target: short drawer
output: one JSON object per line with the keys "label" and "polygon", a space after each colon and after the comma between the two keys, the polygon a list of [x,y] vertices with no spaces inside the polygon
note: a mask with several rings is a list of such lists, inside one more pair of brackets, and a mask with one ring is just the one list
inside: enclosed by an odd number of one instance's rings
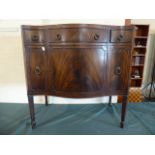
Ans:
{"label": "short drawer", "polygon": [[117,43],[122,42],[131,42],[132,41],[132,37],[133,33],[131,32],[134,32],[129,30],[125,30],[121,29],[123,30],[111,30],[111,37],[110,42],[114,43],[117,42],[115,43],[119,42]]}
{"label": "short drawer", "polygon": [[61,42],[59,43],[64,42],[107,42],[109,41],[110,31],[105,29],[98,29],[82,28],[78,28],[80,29],[74,28],[68,28],[64,29],[52,29],[48,30],[47,35],[47,40],[50,42]]}
{"label": "short drawer", "polygon": [[26,44],[27,43],[44,43],[45,41],[45,32],[42,30],[24,30],[24,35]]}

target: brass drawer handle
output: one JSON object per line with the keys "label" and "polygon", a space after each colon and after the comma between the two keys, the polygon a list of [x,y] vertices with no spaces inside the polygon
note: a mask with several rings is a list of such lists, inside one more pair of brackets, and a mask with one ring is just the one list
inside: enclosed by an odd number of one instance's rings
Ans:
{"label": "brass drawer handle", "polygon": [[35,73],[38,77],[39,75],[40,77],[41,71],[39,66],[36,66],[35,71]]}
{"label": "brass drawer handle", "polygon": [[61,38],[62,38],[60,34],[57,34],[56,38],[57,36],[57,40],[61,40]]}
{"label": "brass drawer handle", "polygon": [[121,73],[121,67],[119,66],[118,65],[115,69],[115,73],[116,75],[120,75]]}
{"label": "brass drawer handle", "polygon": [[100,36],[97,34],[94,35],[94,40],[98,40]]}
{"label": "brass drawer handle", "polygon": [[123,39],[123,35],[120,34],[117,38],[117,41],[122,41]]}
{"label": "brass drawer handle", "polygon": [[120,42],[122,40],[120,38],[116,38],[118,39],[116,40]]}
{"label": "brass drawer handle", "polygon": [[37,35],[33,35],[31,38],[32,42],[38,42],[39,41],[39,37]]}
{"label": "brass drawer handle", "polygon": [[122,39],[123,37],[124,36],[120,34],[119,37],[120,38]]}

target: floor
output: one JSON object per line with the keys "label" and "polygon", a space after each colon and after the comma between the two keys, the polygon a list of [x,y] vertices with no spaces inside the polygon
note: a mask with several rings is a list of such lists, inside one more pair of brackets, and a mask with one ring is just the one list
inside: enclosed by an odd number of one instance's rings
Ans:
{"label": "floor", "polygon": [[43,104],[35,104],[36,121],[37,125],[35,129],[31,130],[29,111],[28,104],[20,104],[4,103],[0,103],[0,135],[6,135],[10,134],[15,135],[26,135],[24,134],[31,135],[155,135],[155,103],[147,102],[145,103],[129,103],[126,118],[126,122],[124,130],[119,127],[120,119],[121,104],[114,104],[110,107],[106,104],[51,104],[47,107]]}

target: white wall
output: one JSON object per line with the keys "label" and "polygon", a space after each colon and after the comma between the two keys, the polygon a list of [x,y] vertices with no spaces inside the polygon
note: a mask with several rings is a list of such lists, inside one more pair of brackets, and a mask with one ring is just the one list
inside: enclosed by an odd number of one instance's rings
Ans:
{"label": "white wall", "polygon": [[[0,102],[24,103],[27,103],[26,88],[24,71],[23,56],[22,45],[21,40],[20,29],[20,25],[29,24],[33,25],[44,24],[53,24],[74,23],[87,23],[111,25],[124,25],[124,19],[105,19],[101,20],[0,20]],[[49,100],[51,101],[49,102],[59,103],[96,103],[107,102],[109,98],[88,99],[78,100],[59,98],[53,98]],[[44,98],[42,97],[36,97],[36,102],[40,103],[44,102]],[[114,101],[116,101],[116,98],[113,98]]]}

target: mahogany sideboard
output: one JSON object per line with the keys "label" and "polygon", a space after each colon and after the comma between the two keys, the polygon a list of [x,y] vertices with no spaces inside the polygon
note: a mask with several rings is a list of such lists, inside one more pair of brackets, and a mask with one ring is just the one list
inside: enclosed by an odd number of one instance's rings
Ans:
{"label": "mahogany sideboard", "polygon": [[27,92],[30,111],[32,128],[36,127],[35,118],[33,95],[44,95],[46,100],[46,106],[47,104],[47,95],[73,98],[85,98],[105,96],[110,96],[109,102],[111,102],[111,95],[119,95],[123,96],[120,128],[123,128],[124,124],[127,104],[127,100],[130,82],[130,74],[133,40],[133,36],[135,28],[132,26],[112,26],[88,24],[65,24],[61,25],[34,26],[26,25],[22,25],[22,35],[24,56],[25,70],[27,85]]}

